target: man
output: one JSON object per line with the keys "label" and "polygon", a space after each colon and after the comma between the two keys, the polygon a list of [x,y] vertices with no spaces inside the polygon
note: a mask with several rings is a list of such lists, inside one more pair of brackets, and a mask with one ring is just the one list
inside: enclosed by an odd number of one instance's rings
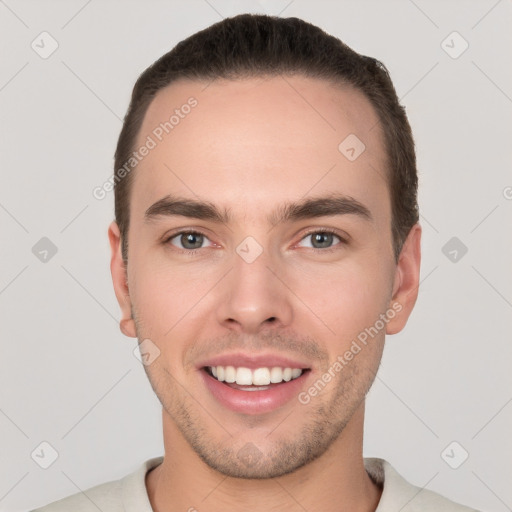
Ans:
{"label": "man", "polygon": [[109,229],[113,283],[122,313],[121,332],[139,339],[145,370],[162,405],[165,455],[145,462],[137,472],[44,507],[40,511],[131,511],[143,512],[267,510],[294,511],[462,511],[470,509],[407,483],[385,460],[362,458],[365,397],[376,375],[386,335],[402,331],[415,304],[419,285],[421,229],[418,222],[415,152],[410,127],[384,66],[374,59],[357,54],[338,40],[302,20],[242,15],[218,23],[184,40],[145,71],[136,83],[115,154],[115,220]]}

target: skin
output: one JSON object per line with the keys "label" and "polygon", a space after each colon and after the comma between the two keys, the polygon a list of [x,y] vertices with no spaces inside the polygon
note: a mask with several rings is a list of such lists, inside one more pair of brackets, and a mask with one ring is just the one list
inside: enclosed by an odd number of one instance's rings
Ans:
{"label": "skin", "polygon": [[[121,257],[119,229],[114,221],[109,229],[113,283],[122,312],[121,329],[128,336],[151,340],[160,350],[160,356],[144,369],[162,405],[165,462],[147,474],[146,483],[151,504],[156,512],[189,510],[232,511],[249,507],[255,511],[297,511],[301,510],[374,511],[382,494],[364,470],[362,452],[365,397],[380,363],[385,335],[401,332],[416,302],[420,267],[420,225],[413,226],[396,263],[392,249],[390,197],[386,181],[385,151],[376,113],[361,92],[309,78],[299,76],[206,83],[182,81],[161,90],[148,108],[138,139],[139,144],[192,95],[199,103],[137,166],[132,187],[127,266]],[[338,356],[345,353],[359,334],[395,304],[402,310],[305,406],[295,399],[266,414],[241,414],[223,407],[204,386],[197,365],[201,359],[221,353],[278,354],[309,362],[310,370],[304,383],[304,391],[326,372]],[[271,224],[267,216],[283,203],[325,196],[339,192],[360,202],[371,212],[371,220],[352,214],[308,218]],[[168,195],[210,202],[231,215],[230,223],[163,215],[146,220],[146,209]],[[203,246],[195,254],[187,254],[180,236],[167,240],[180,228],[204,233]],[[367,149],[352,163],[337,148],[349,134],[357,134]],[[236,248],[248,235],[254,238],[264,251],[250,264],[236,253]],[[338,234],[318,248],[310,234],[331,228]],[[239,451],[247,445],[259,455],[248,462]]]}

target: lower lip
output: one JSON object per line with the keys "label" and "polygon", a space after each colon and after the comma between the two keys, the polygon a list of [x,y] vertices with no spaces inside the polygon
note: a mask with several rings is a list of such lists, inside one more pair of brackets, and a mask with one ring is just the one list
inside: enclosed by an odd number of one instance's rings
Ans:
{"label": "lower lip", "polygon": [[298,400],[298,395],[303,388],[305,379],[309,371],[304,371],[301,376],[288,382],[283,382],[277,385],[274,385],[265,390],[255,391],[245,391],[233,388],[219,381],[202,369],[200,372],[205,384],[211,393],[222,405],[235,412],[253,415],[261,414],[273,411],[284,405],[294,399]]}

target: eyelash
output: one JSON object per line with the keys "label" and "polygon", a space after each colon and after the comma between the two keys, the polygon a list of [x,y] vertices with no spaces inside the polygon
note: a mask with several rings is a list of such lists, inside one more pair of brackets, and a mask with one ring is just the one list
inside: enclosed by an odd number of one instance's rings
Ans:
{"label": "eyelash", "polygon": [[340,240],[339,244],[334,245],[328,248],[308,248],[316,252],[329,253],[338,250],[340,245],[346,245],[347,241],[338,231],[331,228],[323,228],[321,229],[313,229],[305,233],[303,237],[299,240],[301,241],[305,238],[313,234],[330,234],[336,236]]}
{"label": "eyelash", "polygon": [[[328,253],[337,250],[339,245],[346,244],[349,242],[335,230],[330,228],[318,229],[313,229],[304,234],[300,241],[313,234],[330,234],[335,236],[340,239],[340,243],[332,247],[326,248],[307,248],[317,252]],[[166,238],[163,242],[164,245],[169,244],[171,240],[181,235],[188,234],[201,235],[208,239],[208,236],[200,231],[190,230],[183,230],[174,233]],[[175,247],[175,249],[182,253],[185,253],[190,256],[193,256],[204,248],[192,249],[182,249]]]}
{"label": "eyelash", "polygon": [[[202,233],[201,231],[191,230],[183,230],[176,232],[165,238],[163,242],[164,245],[168,245],[172,239],[185,234],[201,235],[208,239],[206,234]],[[193,256],[204,248],[193,249],[187,250],[189,249],[181,249],[177,247],[172,247],[176,250],[181,253],[189,256]]]}

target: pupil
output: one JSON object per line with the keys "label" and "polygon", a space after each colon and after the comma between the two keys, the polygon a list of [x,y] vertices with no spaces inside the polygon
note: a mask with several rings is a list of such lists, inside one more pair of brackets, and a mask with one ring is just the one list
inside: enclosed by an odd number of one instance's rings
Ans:
{"label": "pupil", "polygon": [[318,233],[314,235],[313,240],[313,245],[318,248],[318,246],[323,247],[327,247],[331,245],[333,235],[329,233]]}
{"label": "pupil", "polygon": [[190,234],[182,235],[182,243],[183,247],[192,249],[199,248],[201,247],[202,243],[202,235],[198,234],[188,233]]}

